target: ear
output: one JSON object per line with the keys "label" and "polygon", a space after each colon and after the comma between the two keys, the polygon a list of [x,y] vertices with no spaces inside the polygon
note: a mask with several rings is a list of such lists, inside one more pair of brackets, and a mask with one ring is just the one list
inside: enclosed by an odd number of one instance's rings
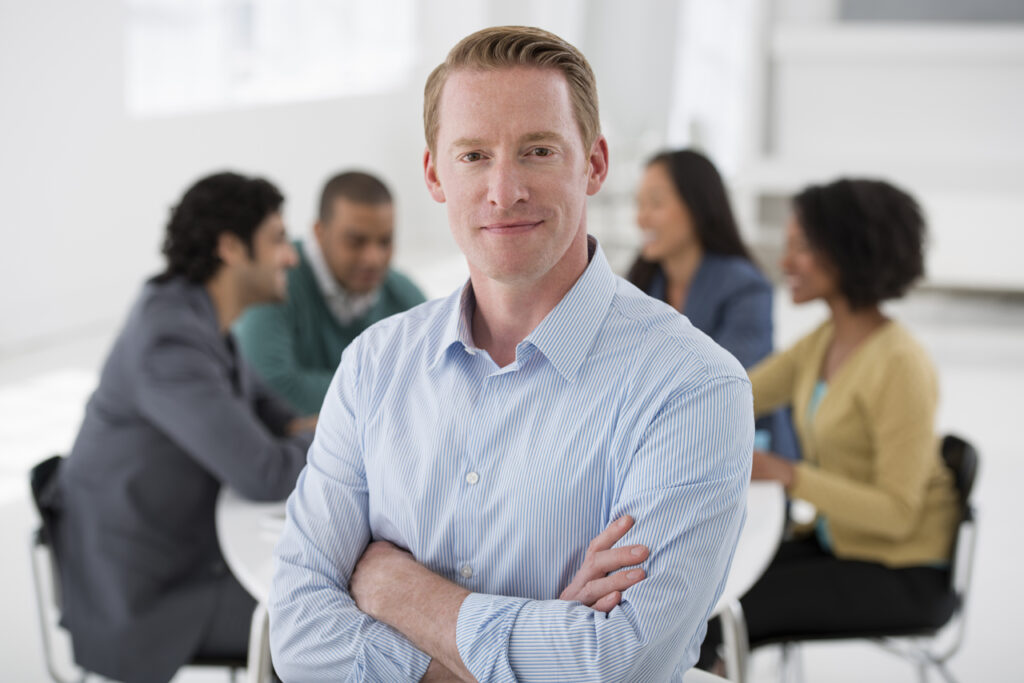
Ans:
{"label": "ear", "polygon": [[318,244],[323,245],[324,238],[325,234],[325,227],[321,220],[317,220],[314,224],[314,236],[317,240]]}
{"label": "ear", "polygon": [[231,266],[249,260],[248,251],[245,245],[238,236],[230,232],[225,231],[219,234],[217,245],[217,254],[222,262],[226,265]]}
{"label": "ear", "polygon": [[434,158],[429,147],[424,150],[423,162],[425,182],[428,190],[434,200],[439,203],[444,203],[446,199],[440,180],[438,176]]}
{"label": "ear", "polygon": [[600,135],[594,142],[590,151],[588,158],[589,167],[588,174],[587,194],[592,196],[598,192],[602,186],[607,176],[609,165],[609,154],[607,142],[604,136]]}

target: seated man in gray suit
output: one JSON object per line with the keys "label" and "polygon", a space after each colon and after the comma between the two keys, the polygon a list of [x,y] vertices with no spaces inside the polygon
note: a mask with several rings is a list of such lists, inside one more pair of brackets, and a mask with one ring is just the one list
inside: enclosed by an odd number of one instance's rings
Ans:
{"label": "seated man in gray suit", "polygon": [[64,621],[72,636],[76,662],[87,670],[122,681],[167,681],[180,666],[197,657],[244,657],[254,603],[226,568],[215,532],[214,503],[223,484],[254,500],[283,499],[292,489],[304,461],[315,419],[301,418],[272,395],[236,352],[229,326],[248,305],[284,299],[287,269],[297,262],[279,211],[284,197],[267,181],[223,172],[195,183],[172,211],[163,247],[167,270],[146,283],[108,357],[72,451],[59,472],[53,502],[58,512],[55,547],[61,568]]}
{"label": "seated man in gray suit", "polygon": [[391,193],[380,179],[364,172],[350,171],[335,175],[324,186],[312,238],[295,244],[299,259],[298,266],[288,273],[288,297],[284,303],[251,307],[234,327],[243,355],[271,388],[301,413],[318,413],[344,349],[371,324],[424,302],[424,295],[407,277],[389,267],[393,250],[394,211]]}

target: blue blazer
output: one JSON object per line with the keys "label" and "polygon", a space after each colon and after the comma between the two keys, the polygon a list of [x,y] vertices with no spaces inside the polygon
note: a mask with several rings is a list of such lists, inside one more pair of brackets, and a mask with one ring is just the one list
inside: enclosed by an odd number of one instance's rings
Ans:
{"label": "blue blazer", "polygon": [[[759,270],[749,261],[740,257],[715,254],[705,254],[692,281],[681,313],[687,316],[691,323],[736,357],[744,367],[749,369],[768,356],[773,351],[772,286]],[[799,452],[787,409],[759,419],[755,427],[769,431],[771,435],[771,450],[789,458],[798,458]],[[666,301],[666,279],[659,267],[652,279],[647,291],[650,296]]]}

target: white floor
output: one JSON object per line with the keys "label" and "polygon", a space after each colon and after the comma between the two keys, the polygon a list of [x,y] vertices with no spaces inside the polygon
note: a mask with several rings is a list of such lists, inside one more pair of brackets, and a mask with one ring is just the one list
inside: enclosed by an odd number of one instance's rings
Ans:
{"label": "white floor", "polygon": [[[1020,613],[1024,606],[1024,583],[1019,580],[1023,555],[1018,524],[1024,517],[1018,498],[1024,488],[1024,450],[1021,446],[1024,403],[1019,397],[1024,383],[1024,300],[954,296],[925,293],[892,308],[894,314],[910,326],[931,351],[942,375],[943,399],[938,422],[939,431],[954,431],[971,439],[979,448],[983,464],[975,495],[980,521],[976,572],[965,645],[950,667],[961,681],[1024,681],[1023,667],[1013,659],[1020,642]],[[0,680],[29,683],[48,680],[42,657],[28,561],[28,538],[35,521],[28,497],[26,473],[30,466],[50,453],[67,451],[81,418],[82,408],[114,329],[115,322],[71,341],[0,360],[0,514],[4,520],[0,540],[9,560],[0,566],[0,661],[4,665]],[[916,681],[914,667],[873,646],[865,644],[823,644],[804,647],[803,661],[806,682]],[[810,329],[825,313],[817,307],[794,309],[781,296],[777,306],[778,340],[784,345]],[[776,652],[756,652],[752,664],[753,681],[776,681]],[[185,670],[174,680],[178,683],[196,683],[228,680],[213,672]]]}

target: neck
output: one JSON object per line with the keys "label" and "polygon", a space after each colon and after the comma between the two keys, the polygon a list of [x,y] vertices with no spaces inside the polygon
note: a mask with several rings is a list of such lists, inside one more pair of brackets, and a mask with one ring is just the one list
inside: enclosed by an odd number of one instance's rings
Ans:
{"label": "neck", "polygon": [[674,254],[661,261],[660,265],[665,275],[669,287],[688,289],[700,265],[703,255],[703,250],[699,244],[695,244],[680,250]]}
{"label": "neck", "polygon": [[885,323],[887,319],[877,305],[853,310],[845,298],[836,296],[827,301],[831,311],[835,331],[834,338],[836,343],[845,346],[854,345],[868,336],[876,329]]}
{"label": "neck", "polygon": [[581,230],[580,237],[573,241],[563,259],[550,271],[536,281],[526,283],[497,281],[471,269],[471,282],[476,303],[472,321],[473,343],[487,351],[496,364],[503,367],[514,361],[516,346],[535,329],[568,292],[586,269],[588,262],[587,232]]}
{"label": "neck", "polygon": [[221,268],[205,285],[212,301],[217,315],[219,331],[226,333],[234,322],[241,314],[247,304],[240,295],[237,285],[229,276],[226,268]]}

